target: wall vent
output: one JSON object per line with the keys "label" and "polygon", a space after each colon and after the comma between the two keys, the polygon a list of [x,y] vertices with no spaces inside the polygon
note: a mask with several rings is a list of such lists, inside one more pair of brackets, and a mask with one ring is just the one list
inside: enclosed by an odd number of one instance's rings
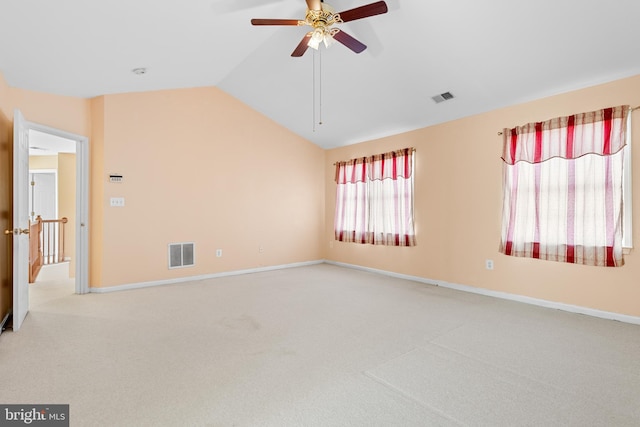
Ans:
{"label": "wall vent", "polygon": [[454,98],[454,96],[453,94],[449,92],[446,92],[432,97],[432,98],[436,103],[440,103]]}
{"label": "wall vent", "polygon": [[195,265],[195,244],[191,241],[186,243],[172,243],[168,245],[168,261],[169,269],[177,268],[190,267]]}

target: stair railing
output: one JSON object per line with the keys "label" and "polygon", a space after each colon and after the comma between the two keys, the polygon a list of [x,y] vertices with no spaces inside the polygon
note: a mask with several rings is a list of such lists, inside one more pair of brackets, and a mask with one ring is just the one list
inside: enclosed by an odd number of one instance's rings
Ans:
{"label": "stair railing", "polygon": [[30,226],[30,283],[34,283],[42,265],[48,265],[60,263],[65,261],[65,226],[68,221],[66,217],[59,219],[45,220],[38,216],[35,221]]}

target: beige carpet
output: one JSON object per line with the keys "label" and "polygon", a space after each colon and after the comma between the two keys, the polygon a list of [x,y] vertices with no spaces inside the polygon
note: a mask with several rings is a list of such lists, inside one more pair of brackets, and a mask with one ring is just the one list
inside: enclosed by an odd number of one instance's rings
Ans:
{"label": "beige carpet", "polygon": [[19,334],[8,331],[0,335],[0,403],[70,403],[71,426],[538,426],[640,426],[640,327],[446,289],[335,266],[323,264],[311,266],[107,294],[74,295],[72,282],[39,282],[31,291],[31,310]]}

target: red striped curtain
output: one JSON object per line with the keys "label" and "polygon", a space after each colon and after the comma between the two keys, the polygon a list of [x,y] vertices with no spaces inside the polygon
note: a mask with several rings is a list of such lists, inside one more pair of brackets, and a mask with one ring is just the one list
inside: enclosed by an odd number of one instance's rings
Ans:
{"label": "red striped curtain", "polygon": [[622,197],[623,161],[629,106],[619,106],[596,111],[534,123],[503,131],[503,207],[500,252],[509,255],[596,266],[623,266],[622,245],[623,202]]}
{"label": "red striped curtain", "polygon": [[335,218],[334,223],[335,239],[339,241],[397,246],[414,246],[416,242],[413,223],[413,147],[373,156],[354,159],[336,164],[336,181],[337,185]]}

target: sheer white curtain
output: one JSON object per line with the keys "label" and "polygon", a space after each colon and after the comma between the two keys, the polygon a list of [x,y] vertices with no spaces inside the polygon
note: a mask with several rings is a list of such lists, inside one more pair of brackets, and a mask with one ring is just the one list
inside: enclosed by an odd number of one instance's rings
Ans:
{"label": "sheer white curtain", "polygon": [[507,255],[518,256],[597,266],[623,266],[622,245],[623,201],[622,197],[623,159],[629,106],[620,106],[592,112],[563,117],[504,130],[503,167],[503,209],[500,251]]}
{"label": "sheer white curtain", "polygon": [[336,205],[334,225],[336,240],[348,242],[367,243],[368,235],[367,235],[369,215],[369,210],[367,189],[367,166],[366,157],[343,162],[336,163],[336,180],[337,184]]}
{"label": "sheer white curtain", "polygon": [[416,242],[413,221],[413,147],[402,150],[336,163],[336,180],[337,186],[335,219],[334,223],[336,240],[340,241],[398,246],[414,246]]}

